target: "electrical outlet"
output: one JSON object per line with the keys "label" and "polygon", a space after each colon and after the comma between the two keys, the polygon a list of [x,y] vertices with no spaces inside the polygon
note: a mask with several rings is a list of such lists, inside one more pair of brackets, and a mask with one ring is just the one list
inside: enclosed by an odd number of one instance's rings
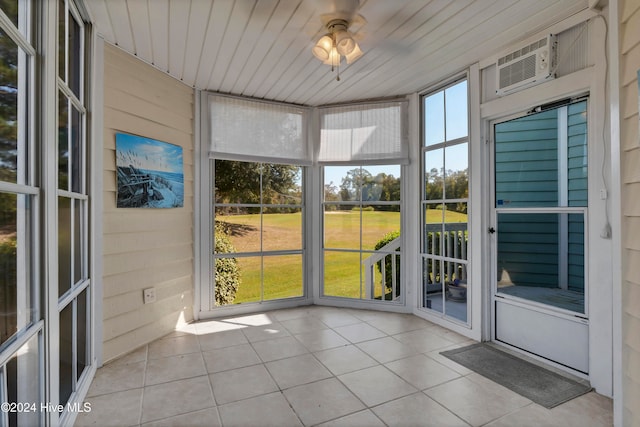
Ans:
{"label": "electrical outlet", "polygon": [[143,298],[144,304],[147,304],[152,303],[156,301],[156,292],[155,288],[151,287],[153,288],[148,288],[143,290]]}

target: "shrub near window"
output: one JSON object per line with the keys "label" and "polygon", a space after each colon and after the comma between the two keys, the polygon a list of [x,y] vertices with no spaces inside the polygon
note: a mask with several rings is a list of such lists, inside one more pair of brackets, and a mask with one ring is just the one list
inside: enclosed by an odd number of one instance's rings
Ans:
{"label": "shrub near window", "polygon": [[[385,285],[388,287],[392,286],[393,280],[392,255],[391,254],[384,257],[385,269]],[[380,240],[375,244],[375,250],[379,250],[401,235],[400,231],[394,231],[388,233]],[[396,257],[396,283],[398,284],[396,297],[400,295],[401,284],[400,279],[400,256],[399,253]],[[376,263],[379,272],[382,273],[382,261]]]}
{"label": "shrub near window", "polygon": [[[216,287],[215,298],[215,304],[218,306],[232,304],[235,298],[240,282],[240,274],[236,258],[219,258],[215,260],[215,283]],[[222,224],[215,223],[215,253],[232,253],[236,252]]]}

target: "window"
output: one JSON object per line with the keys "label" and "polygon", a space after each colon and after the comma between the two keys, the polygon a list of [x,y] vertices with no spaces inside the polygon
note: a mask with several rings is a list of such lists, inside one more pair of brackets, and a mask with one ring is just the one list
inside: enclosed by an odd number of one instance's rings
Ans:
{"label": "window", "polygon": [[401,166],[408,163],[408,150],[406,132],[406,101],[385,101],[320,109],[320,143],[318,161],[323,167],[323,282],[322,295],[376,301],[398,302],[402,299],[401,276]]}
{"label": "window", "polygon": [[463,80],[423,96],[423,141],[422,146],[423,168],[421,213],[423,224],[421,252],[422,252],[423,307],[447,317],[466,323],[468,318],[468,261],[467,250],[468,246],[469,166],[468,107],[467,81]]}
{"label": "window", "polygon": [[[36,166],[33,129],[36,124],[33,112],[34,78],[36,51],[31,42],[29,19],[31,11],[29,2],[8,1],[2,3],[2,14],[10,19],[0,21],[0,370],[0,402],[40,402],[44,396],[44,381],[37,373],[44,360],[43,342],[44,326],[38,271],[36,261],[40,256],[37,221],[41,204],[40,189],[35,178]],[[10,413],[4,410],[0,415],[0,426],[37,425],[43,421],[41,413]]]}
{"label": "window", "polygon": [[400,263],[401,199],[401,165],[367,165],[365,166],[324,166],[323,228],[324,232],[324,270],[323,295],[330,296],[371,300],[396,301],[401,297]]}
{"label": "window", "polygon": [[87,172],[86,112],[84,86],[85,60],[85,26],[72,0],[59,0],[58,15],[58,77],[57,81],[58,97],[58,158],[57,164],[58,272],[59,352],[59,403],[65,405],[77,389],[82,375],[89,363],[89,351],[90,287],[88,261],[88,212],[89,202]]}
{"label": "window", "polygon": [[303,167],[295,165],[225,160],[216,160],[214,168],[214,255],[212,306],[219,306],[297,297],[304,296],[304,220]]}

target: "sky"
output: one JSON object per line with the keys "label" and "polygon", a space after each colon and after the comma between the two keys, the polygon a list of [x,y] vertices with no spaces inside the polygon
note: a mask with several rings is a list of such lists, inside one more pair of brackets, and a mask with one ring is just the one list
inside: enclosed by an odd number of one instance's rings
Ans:
{"label": "sky", "polygon": [[162,172],[183,173],[183,162],[182,147],[175,145],[139,136],[121,133],[116,133],[117,166],[127,166],[132,165],[137,168]]}
{"label": "sky", "polygon": [[[468,136],[467,82],[463,81],[424,98],[425,128],[426,137],[424,142],[427,146],[443,142],[445,138],[449,140]],[[449,147],[445,150],[444,155],[446,156],[445,165],[446,170],[460,171],[468,168],[468,143]],[[358,166],[333,167],[325,167],[325,185],[332,181],[334,185],[339,186],[347,172]],[[382,172],[400,178],[400,165],[384,165],[382,166],[363,166],[374,176]],[[441,148],[430,156],[433,162],[429,161],[426,165],[427,171],[433,167],[442,168],[442,160],[437,166],[434,158],[444,156]]]}

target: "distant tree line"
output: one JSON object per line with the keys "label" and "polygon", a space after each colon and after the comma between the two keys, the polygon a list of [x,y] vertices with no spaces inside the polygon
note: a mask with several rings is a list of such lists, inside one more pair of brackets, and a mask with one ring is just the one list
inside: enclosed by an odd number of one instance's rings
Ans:
{"label": "distant tree line", "polygon": [[[401,179],[391,174],[379,173],[374,176],[366,169],[362,168],[354,168],[346,173],[339,186],[335,185],[332,181],[324,186],[324,201],[329,202],[352,201],[361,201],[365,205],[370,202],[400,201],[401,185]],[[399,211],[400,205],[393,205],[391,206],[375,206],[375,210]],[[336,207],[342,209],[351,209],[351,206]]]}

